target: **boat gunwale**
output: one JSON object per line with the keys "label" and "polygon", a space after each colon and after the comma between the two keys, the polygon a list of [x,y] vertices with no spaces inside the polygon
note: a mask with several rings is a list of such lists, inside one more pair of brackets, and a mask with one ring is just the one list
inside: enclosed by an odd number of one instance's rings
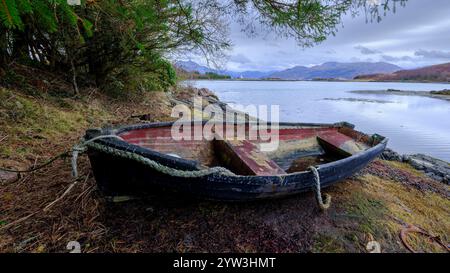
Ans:
{"label": "boat gunwale", "polygon": [[[98,139],[95,142],[118,149],[136,153],[153,160],[158,160],[158,158],[171,163],[171,165],[182,167],[188,171],[200,170],[198,161],[174,157],[166,154],[121,140],[113,138],[107,139]],[[167,127],[172,125],[176,122],[154,122],[152,123],[138,124],[123,126],[116,128],[105,128],[96,130],[94,135],[87,133],[85,137],[88,140],[96,136],[105,135],[119,135],[129,131],[163,127]],[[331,162],[313,166],[318,169],[319,173],[321,169],[337,168],[344,165],[349,162],[364,157],[368,154],[375,153],[381,153],[385,148],[389,139],[381,135],[382,139],[379,143],[361,152],[345,158]],[[341,122],[332,124],[318,123],[301,123],[279,122],[278,126],[299,127],[336,128],[347,127],[354,129],[353,125],[346,122]],[[257,184],[261,184],[261,180],[265,180],[269,183],[272,183],[271,178],[283,178],[304,175],[311,172],[308,170],[296,172],[278,175],[259,176],[249,175],[240,175],[236,174],[235,177],[242,178],[259,178]],[[205,125],[208,121],[202,121],[198,122],[190,122],[191,125],[200,124]],[[243,122],[241,123],[228,123],[235,125],[250,124],[258,122]],[[215,176],[230,176],[223,174],[212,174]],[[245,184],[251,184],[252,179],[245,181]],[[270,122],[263,123],[270,125]],[[222,123],[227,125],[227,122]]]}

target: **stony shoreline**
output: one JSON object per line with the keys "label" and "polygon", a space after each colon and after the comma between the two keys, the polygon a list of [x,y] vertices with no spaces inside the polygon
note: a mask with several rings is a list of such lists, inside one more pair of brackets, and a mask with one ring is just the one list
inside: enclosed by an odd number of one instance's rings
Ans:
{"label": "stony shoreline", "polygon": [[[219,113],[220,112],[224,113],[223,120],[226,121],[231,118],[232,119],[228,121],[234,122],[234,116],[227,116],[226,112],[232,109],[230,107],[227,103],[221,101],[215,93],[207,88],[202,88],[188,87],[179,91],[169,97],[173,105],[180,104],[186,105],[188,107],[193,110],[193,115],[197,115],[201,114],[203,118],[208,119],[212,117],[208,116],[203,116],[202,109],[198,109],[198,106],[194,105],[191,97],[196,96],[201,97],[203,101],[203,105],[200,107],[209,107],[211,111]],[[244,120],[256,122],[257,118],[251,116],[246,113],[233,109],[233,112],[239,120]]]}
{"label": "stony shoreline", "polygon": [[450,163],[442,160],[438,159],[422,154],[402,155],[390,149],[386,149],[383,153],[381,157],[385,160],[391,161],[395,161],[409,164],[411,166],[418,171],[422,172],[429,177],[440,182],[450,185]]}

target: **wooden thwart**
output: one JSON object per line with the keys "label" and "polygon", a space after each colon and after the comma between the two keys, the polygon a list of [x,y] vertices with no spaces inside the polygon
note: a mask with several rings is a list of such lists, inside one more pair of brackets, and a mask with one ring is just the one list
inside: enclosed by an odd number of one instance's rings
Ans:
{"label": "wooden thwart", "polygon": [[215,140],[216,150],[218,156],[224,164],[239,174],[246,175],[260,175],[258,176],[273,175],[286,174],[286,172],[259,150],[258,146],[246,140]]}
{"label": "wooden thwart", "polygon": [[320,144],[325,148],[333,151],[345,156],[350,156],[358,153],[368,149],[368,145],[364,144],[360,142],[357,142],[352,138],[338,132],[328,132],[324,133],[320,133],[317,137]]}

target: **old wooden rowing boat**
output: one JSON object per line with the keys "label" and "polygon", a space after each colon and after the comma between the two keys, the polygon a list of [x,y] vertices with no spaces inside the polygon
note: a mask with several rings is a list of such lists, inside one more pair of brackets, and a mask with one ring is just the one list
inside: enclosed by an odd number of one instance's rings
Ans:
{"label": "old wooden rowing boat", "polygon": [[[347,123],[329,124],[307,124],[279,123],[277,150],[262,151],[263,135],[269,131],[256,128],[251,124],[233,125],[235,131],[244,130],[248,136],[256,132],[258,137],[254,140],[238,139],[234,136],[222,139],[178,140],[173,138],[172,123],[151,123],[149,124],[128,126],[114,129],[88,130],[85,136],[88,153],[96,180],[100,189],[109,196],[126,195],[140,195],[160,189],[175,191],[209,199],[234,201],[259,199],[285,196],[311,190],[318,178],[322,189],[350,176],[363,168],[371,161],[382,153],[386,146],[387,139],[378,135],[367,135],[355,130],[353,125]],[[192,128],[204,129],[205,123],[192,123]],[[313,174],[317,169],[318,177]],[[217,131],[212,130],[215,135]]]}

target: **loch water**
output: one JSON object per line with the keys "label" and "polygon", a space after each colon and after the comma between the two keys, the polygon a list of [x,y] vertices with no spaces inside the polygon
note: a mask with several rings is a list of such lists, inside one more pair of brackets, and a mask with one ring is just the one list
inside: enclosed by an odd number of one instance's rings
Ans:
{"label": "loch water", "polygon": [[408,154],[421,153],[433,156],[450,162],[450,101],[418,96],[410,96],[386,94],[362,94],[350,92],[357,90],[385,90],[390,89],[414,91],[426,91],[450,89],[450,84],[420,83],[334,82],[304,81],[222,81],[203,80],[186,82],[198,88],[207,88],[215,92],[222,101],[228,103],[232,106],[237,104],[244,105],[279,105],[280,113],[280,121],[291,122],[333,123],[341,121],[347,121],[356,125],[356,129],[371,134],[376,133],[390,138],[389,147],[402,154]]}

